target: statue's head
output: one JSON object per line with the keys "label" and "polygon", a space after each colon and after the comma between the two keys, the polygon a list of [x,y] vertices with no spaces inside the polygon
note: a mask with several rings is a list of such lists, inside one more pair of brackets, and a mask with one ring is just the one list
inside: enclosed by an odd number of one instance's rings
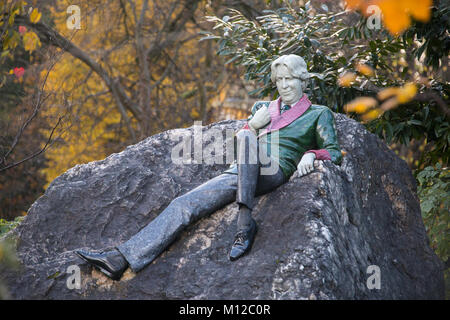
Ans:
{"label": "statue's head", "polygon": [[292,104],[296,102],[301,98],[306,87],[306,81],[310,76],[307,70],[307,66],[303,58],[297,55],[290,54],[288,55],[283,55],[272,62],[271,67],[271,79],[276,85],[279,93],[283,102],[287,104]]}

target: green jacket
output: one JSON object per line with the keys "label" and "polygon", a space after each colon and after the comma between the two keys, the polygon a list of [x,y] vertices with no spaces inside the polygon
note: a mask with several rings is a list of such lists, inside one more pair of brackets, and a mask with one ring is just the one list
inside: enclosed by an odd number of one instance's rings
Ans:
{"label": "green jacket", "polygon": [[[266,101],[256,102],[252,108],[252,115],[247,119],[250,120],[259,108],[273,104],[269,109],[272,109],[272,122],[265,127],[258,130],[258,141],[260,147],[264,145],[268,155],[279,164],[285,176],[290,177],[297,170],[297,166],[303,155],[308,152],[312,152],[316,154],[316,159],[321,160],[330,160],[337,164],[341,164],[342,156],[335,129],[333,114],[327,106],[313,105],[306,99],[309,103],[302,112],[300,116],[282,128],[269,131],[264,133],[271,125],[273,121],[273,107],[278,100],[270,102]],[[225,173],[237,174],[236,160]],[[278,146],[278,155],[271,150]],[[276,143],[276,137],[278,134],[278,143]],[[279,106],[277,110],[279,115]]]}

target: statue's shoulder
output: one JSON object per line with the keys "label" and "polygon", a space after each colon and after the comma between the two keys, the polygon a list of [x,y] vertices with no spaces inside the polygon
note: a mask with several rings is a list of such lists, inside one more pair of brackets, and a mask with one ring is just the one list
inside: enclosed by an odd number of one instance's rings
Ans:
{"label": "statue's shoulder", "polygon": [[251,111],[253,115],[258,109],[259,109],[264,106],[267,106],[268,107],[270,103],[270,101],[259,101],[255,102],[253,106]]}
{"label": "statue's shoulder", "polygon": [[312,104],[310,107],[311,110],[314,111],[321,112],[328,111],[332,111],[329,107],[322,105]]}
{"label": "statue's shoulder", "polygon": [[319,116],[325,113],[328,114],[332,115],[333,113],[331,109],[332,108],[326,107],[328,106],[322,105],[312,104],[309,109],[310,109],[310,111],[317,113],[318,117]]}

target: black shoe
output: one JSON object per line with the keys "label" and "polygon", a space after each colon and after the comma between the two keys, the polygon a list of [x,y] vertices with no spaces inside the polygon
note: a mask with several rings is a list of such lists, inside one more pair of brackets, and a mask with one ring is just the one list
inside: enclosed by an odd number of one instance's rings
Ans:
{"label": "black shoe", "polygon": [[236,260],[248,252],[249,252],[253,243],[255,235],[257,231],[257,226],[255,221],[251,218],[251,224],[249,228],[242,230],[240,230],[236,233],[234,243],[229,254],[229,258],[232,262]]}
{"label": "black shoe", "polygon": [[97,253],[79,250],[75,251],[77,255],[90,264],[94,266],[109,277],[114,280],[119,280],[124,272],[128,268],[128,263],[121,253],[116,249],[110,251]]}

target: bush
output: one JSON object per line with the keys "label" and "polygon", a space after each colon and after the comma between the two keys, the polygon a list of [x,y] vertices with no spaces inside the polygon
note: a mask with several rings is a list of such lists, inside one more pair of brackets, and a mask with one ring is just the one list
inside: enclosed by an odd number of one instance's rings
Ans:
{"label": "bush", "polygon": [[9,221],[4,219],[0,219],[0,237],[2,236],[11,230],[15,228],[21,223],[24,218],[23,216],[19,216],[21,217],[17,217],[13,220]]}

